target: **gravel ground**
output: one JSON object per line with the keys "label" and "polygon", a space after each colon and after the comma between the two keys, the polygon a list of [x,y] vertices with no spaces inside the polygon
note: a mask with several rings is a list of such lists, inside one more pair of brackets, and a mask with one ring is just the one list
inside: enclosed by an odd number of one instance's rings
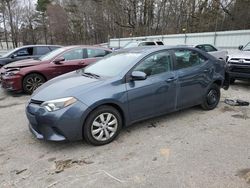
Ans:
{"label": "gravel ground", "polygon": [[118,138],[111,144],[99,147],[88,146],[84,141],[74,142],[63,142],[59,143],[39,141],[29,132],[24,110],[26,102],[29,96],[7,93],[0,89],[0,187],[66,187],[169,187],[177,188],[181,187],[232,188],[250,187],[250,107],[232,107],[223,103],[225,98],[240,99],[250,101],[250,83],[242,82],[237,82],[227,91],[222,90],[222,97],[219,105],[214,111],[204,111],[200,108],[196,107],[139,123],[123,130]]}

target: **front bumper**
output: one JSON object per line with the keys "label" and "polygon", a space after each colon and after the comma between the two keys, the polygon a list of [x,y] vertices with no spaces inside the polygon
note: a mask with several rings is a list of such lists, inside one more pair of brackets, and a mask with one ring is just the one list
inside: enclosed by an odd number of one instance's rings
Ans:
{"label": "front bumper", "polygon": [[82,139],[82,130],[85,119],[89,111],[87,106],[79,101],[65,108],[52,112],[48,112],[47,110],[40,106],[41,102],[32,102],[32,100],[28,104],[26,108],[26,115],[29,121],[29,128],[32,133],[37,137],[35,138],[42,139],[52,141],[62,141],[66,140],[73,141]]}
{"label": "front bumper", "polygon": [[230,78],[241,79],[250,79],[250,64],[248,63],[229,63],[228,66],[227,73],[229,74]]}
{"label": "front bumper", "polygon": [[22,91],[22,77],[20,75],[16,75],[8,77],[7,77],[3,75],[1,77],[1,82],[2,88],[3,88],[10,91]]}

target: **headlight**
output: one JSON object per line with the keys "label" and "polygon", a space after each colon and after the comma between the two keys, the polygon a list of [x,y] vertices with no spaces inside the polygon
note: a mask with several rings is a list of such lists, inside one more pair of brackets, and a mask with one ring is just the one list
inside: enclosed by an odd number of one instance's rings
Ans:
{"label": "headlight", "polygon": [[66,97],[68,98],[64,98],[48,101],[47,101],[41,104],[43,105],[40,105],[46,109],[46,110],[50,112],[54,111],[59,110],[68,106],[76,102],[78,100],[73,97]]}
{"label": "headlight", "polygon": [[16,74],[21,70],[19,69],[15,69],[7,71],[3,74],[6,76],[12,76]]}

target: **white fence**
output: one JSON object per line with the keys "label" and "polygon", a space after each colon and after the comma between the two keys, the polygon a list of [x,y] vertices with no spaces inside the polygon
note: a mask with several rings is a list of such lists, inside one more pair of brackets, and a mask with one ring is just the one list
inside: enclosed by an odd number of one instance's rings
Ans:
{"label": "white fence", "polygon": [[159,40],[163,41],[165,45],[180,45],[187,44],[185,45],[207,44],[212,44],[221,49],[233,50],[237,49],[239,45],[244,45],[249,42],[250,42],[250,30],[239,30],[235,31],[229,31],[215,32],[193,33],[180,34],[168,35],[146,36],[142,37],[118,38],[110,39],[109,42],[109,46],[113,48],[121,47],[125,46],[128,42],[138,40],[152,41]]}

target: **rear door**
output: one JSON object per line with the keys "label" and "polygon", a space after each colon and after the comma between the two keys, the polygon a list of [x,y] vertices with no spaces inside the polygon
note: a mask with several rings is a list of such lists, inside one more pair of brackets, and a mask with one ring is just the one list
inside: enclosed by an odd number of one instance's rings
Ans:
{"label": "rear door", "polygon": [[208,59],[204,56],[198,52],[193,50],[187,49],[174,49],[175,61],[175,69],[177,73],[178,77],[178,87],[177,104],[177,108],[180,109],[196,105],[201,103],[205,94],[207,87],[211,82],[214,69],[212,63],[209,63]]}

